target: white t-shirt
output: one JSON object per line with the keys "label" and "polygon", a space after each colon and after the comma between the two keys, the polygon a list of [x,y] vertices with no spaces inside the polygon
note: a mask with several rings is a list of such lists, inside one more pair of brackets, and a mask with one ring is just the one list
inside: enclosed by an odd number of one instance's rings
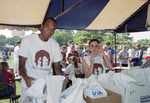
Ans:
{"label": "white t-shirt", "polygon": [[109,50],[106,52],[104,52],[107,57],[108,57],[108,53],[111,52]]}
{"label": "white t-shirt", "polygon": [[[103,59],[101,55],[97,55],[97,57],[94,57],[94,64],[93,73],[94,75],[98,75],[104,73],[106,73],[106,68],[103,63]],[[84,56],[83,59],[85,60],[89,67],[90,67],[91,64],[90,59],[90,55],[88,56]]]}
{"label": "white t-shirt", "polygon": [[129,56],[130,57],[134,57],[134,49],[130,49],[128,50]]}
{"label": "white t-shirt", "polygon": [[67,49],[66,57],[68,57],[68,54],[71,50],[70,46],[68,46]]}
{"label": "white t-shirt", "polygon": [[69,74],[69,79],[72,80],[72,76],[76,74],[83,74],[82,64],[78,63],[79,68],[74,68],[74,65],[73,64],[69,64],[66,68],[64,72],[65,74]]}
{"label": "white t-shirt", "polygon": [[14,50],[14,63],[18,63],[19,59],[18,58],[18,53],[20,48],[17,46],[16,46]]}
{"label": "white t-shirt", "polygon": [[[27,36],[23,38],[20,48],[18,56],[19,55],[28,59],[26,59],[25,69],[26,67],[26,72],[29,77],[37,78],[44,77],[51,72],[51,67],[52,61],[54,62],[58,62],[62,60],[62,55],[60,51],[60,47],[59,45],[54,39],[50,38],[49,40],[45,42],[43,41],[39,38],[38,34],[34,34]],[[24,80],[22,82],[22,86],[26,87],[26,84]]]}
{"label": "white t-shirt", "polygon": [[150,56],[150,55],[149,53],[150,53],[150,48],[147,48],[147,54],[149,54],[149,55],[148,55],[146,56]]}

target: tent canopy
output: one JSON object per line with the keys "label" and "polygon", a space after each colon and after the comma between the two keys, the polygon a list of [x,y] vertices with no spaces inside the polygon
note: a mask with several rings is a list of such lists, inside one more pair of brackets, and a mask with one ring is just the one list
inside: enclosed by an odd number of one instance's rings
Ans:
{"label": "tent canopy", "polygon": [[149,30],[150,26],[150,0],[43,0],[45,1],[39,0],[1,0],[0,3],[0,14],[1,12],[0,21],[0,29],[4,29],[7,28],[13,30],[11,29],[15,29],[36,30],[40,27],[40,25],[44,19],[44,18],[51,17],[55,18],[57,22],[57,27],[60,29],[82,30],[96,30],[122,32],[130,32],[145,31]]}

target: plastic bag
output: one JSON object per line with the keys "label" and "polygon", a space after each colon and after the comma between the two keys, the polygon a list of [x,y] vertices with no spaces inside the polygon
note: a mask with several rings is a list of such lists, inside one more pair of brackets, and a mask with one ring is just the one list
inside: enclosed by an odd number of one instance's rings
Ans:
{"label": "plastic bag", "polygon": [[106,97],[107,95],[107,93],[105,89],[103,88],[102,87],[97,81],[95,77],[95,76],[92,75],[87,79],[88,83],[88,87],[84,90],[84,95],[90,97],[91,98],[95,98]]}
{"label": "plastic bag", "polygon": [[45,86],[45,82],[44,78],[40,78],[38,79],[34,82],[34,83],[24,94],[30,97],[33,97],[32,101],[29,101],[28,99],[28,103],[31,103],[29,102],[34,103],[43,103],[45,102],[41,102],[45,100],[42,100],[43,96],[43,90]]}
{"label": "plastic bag", "polygon": [[[33,85],[25,92],[25,96],[26,95],[30,97],[33,97],[31,102],[28,98],[27,102],[28,101],[27,103],[59,103],[59,100],[62,88],[64,78],[66,77],[62,76],[52,76],[48,75],[44,78],[41,78],[37,79]],[[46,88],[47,87],[44,94],[43,93],[43,92],[45,88],[45,84],[46,84]]]}
{"label": "plastic bag", "polygon": [[125,74],[121,73],[115,73],[112,78],[116,86],[117,86],[125,88],[129,88],[138,87],[142,85],[143,85],[145,84],[141,83],[138,81],[132,78]]}
{"label": "plastic bag", "polygon": [[63,84],[63,80],[66,78],[63,76],[53,76],[47,75],[46,78],[47,92],[47,103],[59,103],[59,101],[60,97]]}
{"label": "plastic bag", "polygon": [[84,99],[83,98],[83,81],[85,80],[79,79],[76,80],[74,79],[76,82],[73,82],[76,84],[74,84],[67,89],[61,93],[60,102],[58,103],[86,103]]}
{"label": "plastic bag", "polygon": [[114,84],[112,80],[112,75],[116,72],[112,71],[107,72],[109,73],[99,74],[98,77],[97,81],[99,82],[102,82],[111,84],[115,85]]}

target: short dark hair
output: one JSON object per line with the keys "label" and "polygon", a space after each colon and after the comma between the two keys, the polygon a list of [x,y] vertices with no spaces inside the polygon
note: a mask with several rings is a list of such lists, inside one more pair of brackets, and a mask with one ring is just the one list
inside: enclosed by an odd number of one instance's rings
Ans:
{"label": "short dark hair", "polygon": [[72,42],[72,40],[69,40],[68,43],[71,44]]}
{"label": "short dark hair", "polygon": [[62,48],[60,49],[67,49],[65,45],[64,45],[60,47]]}
{"label": "short dark hair", "polygon": [[96,41],[99,45],[100,41],[97,39],[91,39],[89,42],[89,47],[91,43],[91,42]]}
{"label": "short dark hair", "polygon": [[42,24],[44,25],[48,19],[50,19],[56,23],[57,24],[56,20],[53,18],[49,17],[45,19],[44,20]]}
{"label": "short dark hair", "polygon": [[21,40],[19,40],[18,39],[17,44],[21,43]]}
{"label": "short dark hair", "polygon": [[110,42],[107,42],[104,44],[109,45],[110,45]]}

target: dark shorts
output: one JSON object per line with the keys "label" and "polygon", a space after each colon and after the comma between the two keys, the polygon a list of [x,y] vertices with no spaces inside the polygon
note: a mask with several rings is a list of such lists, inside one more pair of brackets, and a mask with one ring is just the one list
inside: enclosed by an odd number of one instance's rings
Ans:
{"label": "dark shorts", "polygon": [[[14,92],[14,88],[12,86],[8,85],[8,91],[9,93],[5,95],[1,96],[0,97],[4,97],[12,95]],[[0,93],[6,92],[6,90],[0,90]]]}

